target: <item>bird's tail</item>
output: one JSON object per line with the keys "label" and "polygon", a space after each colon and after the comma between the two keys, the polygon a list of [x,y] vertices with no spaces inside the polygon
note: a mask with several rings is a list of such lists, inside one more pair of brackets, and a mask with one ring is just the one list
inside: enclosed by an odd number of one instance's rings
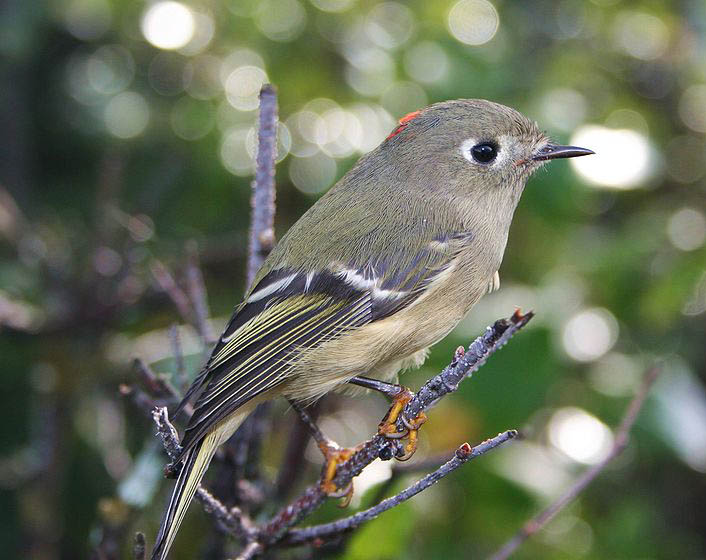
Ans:
{"label": "bird's tail", "polygon": [[186,453],[177,481],[164,514],[152,553],[151,560],[165,560],[189,505],[218,447],[230,437],[247,417],[258,403],[257,399],[253,399],[214,427],[199,443]]}
{"label": "bird's tail", "polygon": [[198,444],[187,452],[174,489],[163,517],[153,550],[151,560],[164,560],[171,546],[188,507],[195,494],[199,484],[220,442],[218,431],[212,431]]}

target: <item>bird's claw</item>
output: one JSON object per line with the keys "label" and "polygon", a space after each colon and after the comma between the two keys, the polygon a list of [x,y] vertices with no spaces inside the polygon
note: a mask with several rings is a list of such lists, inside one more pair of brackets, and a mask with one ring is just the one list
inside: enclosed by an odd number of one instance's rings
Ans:
{"label": "bird's claw", "polygon": [[[408,438],[408,442],[404,447],[404,454],[395,457],[400,461],[406,461],[416,452],[418,440],[418,431],[427,419],[426,413],[422,412],[414,419],[408,419],[403,412],[404,408],[412,399],[414,395],[410,390],[404,387],[400,387],[400,391],[393,398],[393,403],[382,422],[380,423],[378,433],[388,438],[397,439]],[[406,431],[398,431],[397,424],[398,417],[405,426]]]}
{"label": "bird's claw", "polygon": [[319,443],[319,448],[324,456],[326,462],[323,469],[322,479],[320,484],[322,490],[328,497],[337,498],[344,498],[338,507],[344,508],[349,505],[353,495],[353,486],[352,482],[343,488],[338,488],[334,482],[338,465],[348,460],[359,448],[341,448],[333,442],[326,443]]}

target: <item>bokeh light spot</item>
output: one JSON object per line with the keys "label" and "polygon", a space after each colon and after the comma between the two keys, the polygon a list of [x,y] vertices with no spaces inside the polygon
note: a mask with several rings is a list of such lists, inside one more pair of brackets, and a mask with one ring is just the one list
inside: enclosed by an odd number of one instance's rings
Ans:
{"label": "bokeh light spot", "polygon": [[182,3],[169,0],[154,3],[147,8],[141,19],[141,30],[146,40],[155,47],[168,50],[177,49],[185,46],[193,37],[195,30],[195,23],[193,15],[190,9]]}
{"label": "bokeh light spot", "polygon": [[192,36],[186,45],[179,49],[180,53],[191,56],[195,55],[203,51],[209,44],[213,38],[215,31],[215,24],[212,16],[208,12],[196,11],[191,12],[194,23],[194,30]]}
{"label": "bokeh light spot", "polygon": [[88,82],[93,89],[101,94],[110,95],[118,93],[128,87],[134,77],[135,67],[134,61],[130,53],[123,47],[119,45],[104,45],[88,58],[85,69]]}
{"label": "bokeh light spot", "polygon": [[610,451],[613,441],[613,436],[609,428],[602,422],[594,416],[579,408],[567,407],[557,410],[553,415],[548,426],[550,440],[553,445],[574,461],[586,464],[596,464],[605,459]]}
{"label": "bokeh light spot", "polygon": [[306,12],[301,4],[298,0],[263,0],[259,4],[254,17],[256,25],[261,32],[268,38],[275,41],[286,42],[291,41],[301,34],[305,27],[306,23]]}
{"label": "bokeh light spot", "polygon": [[149,121],[149,107],[144,97],[138,93],[130,91],[126,91],[114,96],[107,105],[104,112],[104,119],[106,127],[111,134],[119,138],[126,139],[132,138],[141,134],[145,129]]}
{"label": "bokeh light spot", "polygon": [[656,383],[653,392],[657,405],[656,410],[655,425],[662,434],[665,442],[674,449],[679,458],[693,469],[701,473],[706,473],[706,394],[702,380],[691,369],[689,365],[680,358],[672,357],[663,365],[664,371]]}
{"label": "bokeh light spot", "polygon": [[184,66],[182,79],[183,79],[185,91],[193,98],[201,100],[206,100],[214,98],[221,92],[222,88],[220,77],[220,72],[221,62],[219,58],[212,55],[204,54],[193,58]]}
{"label": "bokeh light spot", "polygon": [[610,352],[593,364],[589,372],[589,380],[594,389],[604,394],[614,397],[625,397],[633,395],[641,379],[642,368],[638,361],[630,356],[616,352]]}
{"label": "bokeh light spot", "polygon": [[666,25],[656,16],[642,12],[625,12],[617,16],[613,29],[613,35],[615,44],[626,53],[641,60],[653,60],[665,53],[669,43],[669,31]]}
{"label": "bokeh light spot", "polygon": [[107,0],[71,0],[66,7],[64,11],[64,22],[67,30],[75,37],[81,40],[88,41],[100,38],[110,27],[112,16],[110,4]]}
{"label": "bokeh light spot", "polygon": [[397,121],[383,108],[379,106],[371,104],[354,104],[349,109],[357,119],[360,124],[361,135],[354,139],[350,139],[358,152],[362,153],[366,153],[372,150],[380,144],[392,130]]}
{"label": "bokeh light spot", "polygon": [[576,361],[587,362],[598,359],[608,352],[614,345],[618,337],[618,324],[615,318],[608,310],[601,308],[595,308],[582,311],[572,316],[564,327],[562,335],[563,346],[567,354]]}
{"label": "bokeh light spot", "polygon": [[220,153],[221,161],[226,169],[232,173],[239,176],[246,176],[252,174],[254,167],[254,159],[247,149],[248,135],[249,137],[251,127],[236,127],[228,130],[224,133],[221,144]]}
{"label": "bokeh light spot", "polygon": [[543,122],[549,123],[555,129],[566,132],[573,130],[584,121],[587,113],[588,107],[587,101],[583,95],[574,89],[562,88],[557,88],[549,91],[543,95],[540,102],[542,118]]}
{"label": "bokeh light spot", "polygon": [[646,136],[636,131],[628,129],[614,129],[597,125],[585,125],[576,130],[570,141],[571,144],[593,149],[596,154],[589,157],[573,158],[570,161],[573,168],[579,175],[593,185],[618,189],[636,188],[645,182],[651,175],[655,167],[650,146]]}
{"label": "bokeh light spot", "polygon": [[683,94],[679,102],[679,115],[686,126],[698,132],[706,133],[706,84],[691,85]]}
{"label": "bokeh light spot", "polygon": [[365,25],[366,33],[375,44],[386,49],[393,49],[402,45],[411,37],[414,27],[414,18],[410,9],[402,4],[394,2],[385,2],[375,5],[367,16]]}
{"label": "bokeh light spot", "polygon": [[423,88],[419,85],[413,82],[396,82],[386,89],[381,98],[381,102],[384,108],[392,114],[401,116],[424,107],[428,104],[428,98]]}
{"label": "bokeh light spot", "polygon": [[310,0],[312,5],[321,10],[327,12],[342,12],[347,10],[351,8],[354,4],[356,0]]}
{"label": "bokeh light spot", "polygon": [[694,208],[689,207],[685,207],[678,210],[671,215],[667,224],[667,232],[670,242],[678,249],[682,251],[692,251],[701,247],[706,240],[706,219],[703,213]]}
{"label": "bokeh light spot", "polygon": [[156,92],[162,95],[169,96],[176,95],[182,92],[184,87],[183,75],[184,57],[177,53],[171,52],[159,52],[153,58],[149,65],[147,72],[150,85]]}
{"label": "bokeh light spot", "polygon": [[96,272],[103,276],[109,277],[113,276],[119,272],[122,266],[122,257],[118,252],[107,246],[100,246],[95,251],[93,257],[93,265]]}
{"label": "bokeh light spot", "polygon": [[254,66],[265,70],[265,61],[258,52],[245,48],[239,48],[230,52],[222,61],[219,74],[221,81],[224,85],[227,79],[233,71],[242,66]]}
{"label": "bokeh light spot", "polygon": [[666,158],[667,174],[674,180],[680,183],[692,183],[702,178],[706,173],[706,144],[703,139],[692,136],[678,136],[670,141],[666,146],[665,153],[670,155]]}
{"label": "bokeh light spot", "polygon": [[449,30],[456,39],[468,45],[481,45],[490,41],[495,35],[499,26],[499,16],[493,4],[486,0],[459,0],[451,9],[448,15],[447,22]]}
{"label": "bokeh light spot", "polygon": [[375,96],[380,94],[393,83],[395,74],[395,61],[384,49],[373,47],[359,49],[350,50],[347,57],[351,64],[346,67],[345,76],[349,85],[359,93],[366,96]]}
{"label": "bokeh light spot", "polygon": [[290,159],[289,170],[290,177],[294,185],[301,191],[308,194],[318,194],[322,192],[332,185],[336,177],[337,167],[335,160],[326,154],[320,152],[308,157],[294,157]]}
{"label": "bokeh light spot", "polygon": [[637,111],[631,109],[621,108],[613,111],[605,118],[604,125],[613,129],[627,129],[635,131],[645,136],[649,136],[649,127],[647,122],[643,115]]}
{"label": "bokeh light spot", "polygon": [[259,92],[263,84],[267,82],[267,75],[264,70],[256,66],[245,65],[233,70],[227,78],[225,82],[225,87],[227,100],[233,107],[242,111],[248,111],[256,109],[259,104]]}
{"label": "bokeh light spot", "polygon": [[448,76],[449,68],[449,62],[447,54],[444,50],[438,43],[431,41],[423,41],[413,46],[404,53],[404,68],[407,74],[419,83],[429,84],[443,80]]}

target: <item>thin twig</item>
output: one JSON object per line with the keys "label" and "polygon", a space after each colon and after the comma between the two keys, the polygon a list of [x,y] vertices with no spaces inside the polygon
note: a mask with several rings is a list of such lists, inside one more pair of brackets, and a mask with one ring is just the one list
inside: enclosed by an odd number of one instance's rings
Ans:
{"label": "thin twig", "polygon": [[329,439],[322,431],[306,410],[293,400],[289,400],[290,406],[298,415],[301,421],[306,427],[318,445],[325,445],[331,442]]}
{"label": "thin twig", "polygon": [[155,279],[161,288],[170,298],[184,321],[188,323],[192,323],[193,317],[191,304],[188,297],[178,284],[169,270],[161,261],[155,259],[150,264],[150,268]]}
{"label": "thin twig", "polygon": [[530,537],[539,531],[560,511],[575,499],[605,468],[612,461],[625,450],[628,444],[630,432],[636,420],[650,390],[660,371],[660,367],[654,366],[648,370],[643,379],[640,389],[630,403],[616,432],[613,445],[607,457],[601,462],[585,471],[567,491],[545,509],[526,523],[517,533],[489,558],[489,560],[504,560],[508,558]]}
{"label": "thin twig", "polygon": [[124,384],[120,384],[118,388],[119,394],[124,397],[129,397],[138,409],[149,414],[155,407],[159,406],[157,402],[144,391],[132,385]]}
{"label": "thin twig", "polygon": [[258,142],[255,177],[252,183],[252,194],[251,203],[252,211],[247,272],[247,286],[251,286],[257,272],[265,258],[274,245],[275,240],[274,229],[275,199],[275,191],[274,172],[275,168],[278,112],[276,90],[271,84],[265,84],[260,92],[260,98]]}
{"label": "thin twig", "polygon": [[175,373],[174,378],[179,386],[179,390],[183,393],[188,389],[189,381],[187,376],[182,344],[177,324],[172,324],[169,328],[168,332],[175,363]]}
{"label": "thin twig", "polygon": [[[148,394],[156,398],[164,400],[168,404],[172,404],[181,400],[181,393],[170,383],[165,375],[155,373],[142,359],[138,358],[133,361],[133,366]],[[191,415],[191,407],[188,407],[187,414]]]}
{"label": "thin twig", "polygon": [[205,347],[208,348],[215,342],[215,338],[208,320],[210,314],[207,294],[199,261],[197,243],[192,240],[186,244],[187,260],[186,277],[188,294],[194,313],[194,322]]}
{"label": "thin twig", "polygon": [[236,559],[237,560],[250,560],[258,555],[262,550],[262,546],[257,542],[253,541],[247,545]]}
{"label": "thin twig", "polygon": [[179,438],[176,430],[169,420],[168,411],[166,407],[157,407],[152,411],[153,420],[157,427],[157,433],[168,456],[173,461],[178,457],[181,451],[181,446],[179,442]]}
{"label": "thin twig", "polygon": [[320,539],[325,540],[355,529],[360,525],[375,518],[384,512],[397,506],[431,486],[470,460],[475,458],[517,436],[517,431],[509,430],[483,442],[472,448],[467,442],[461,445],[455,452],[452,458],[433,472],[428,474],[415,483],[396,495],[386,499],[372,507],[343,519],[333,522],[300,529],[291,529],[282,543],[291,545],[298,544]]}

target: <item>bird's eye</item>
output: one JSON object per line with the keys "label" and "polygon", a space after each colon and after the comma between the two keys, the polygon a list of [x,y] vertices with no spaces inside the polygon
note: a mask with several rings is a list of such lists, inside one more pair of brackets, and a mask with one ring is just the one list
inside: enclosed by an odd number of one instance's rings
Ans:
{"label": "bird's eye", "polygon": [[484,164],[490,163],[496,158],[498,150],[497,146],[493,143],[485,142],[473,146],[470,151],[473,158],[476,162]]}

